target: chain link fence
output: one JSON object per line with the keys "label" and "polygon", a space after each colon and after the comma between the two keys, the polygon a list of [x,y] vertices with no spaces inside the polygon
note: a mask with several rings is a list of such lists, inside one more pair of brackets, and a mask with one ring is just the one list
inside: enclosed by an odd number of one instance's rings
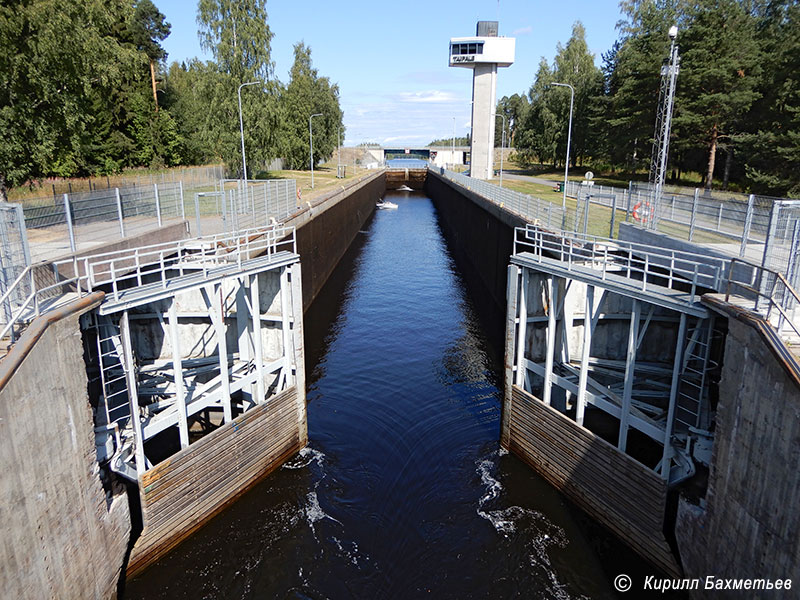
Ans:
{"label": "chain link fence", "polygon": [[729,253],[787,275],[794,275],[793,285],[797,284],[798,270],[798,222],[800,218],[800,201],[754,195],[748,195],[696,189],[690,194],[665,187],[657,199],[654,189],[648,185],[631,183],[627,189],[572,182],[568,182],[567,195],[577,200],[579,206],[588,198],[590,204],[609,207],[615,204],[617,217],[623,216],[625,220],[676,238],[698,243],[716,245]]}
{"label": "chain link fence", "polygon": [[562,229],[565,222],[565,213],[560,206],[544,200],[477,179],[439,167],[430,167],[445,177],[472,191],[531,222],[538,221],[541,226],[551,229]]}
{"label": "chain link fence", "polygon": [[100,244],[143,234],[154,229],[188,219],[196,235],[226,232],[269,224],[271,219],[280,220],[295,211],[298,205],[296,181],[292,180],[247,181],[218,179],[213,181],[194,182],[193,186],[187,186],[182,181],[97,190],[26,202],[22,209],[32,249],[31,261],[35,262],[85,250]]}
{"label": "chain link fence", "polygon": [[23,213],[21,205],[2,203],[0,207],[0,298],[4,299],[0,308],[0,322],[4,324],[10,322],[12,307],[22,301],[30,292],[30,286],[27,280],[21,281],[13,290],[11,294],[6,295],[30,263],[30,253],[27,239]]}

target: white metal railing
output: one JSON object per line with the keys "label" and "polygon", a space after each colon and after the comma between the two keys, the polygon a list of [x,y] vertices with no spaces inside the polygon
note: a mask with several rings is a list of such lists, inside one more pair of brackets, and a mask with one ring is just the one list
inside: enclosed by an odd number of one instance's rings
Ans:
{"label": "white metal railing", "polygon": [[515,228],[514,254],[524,251],[531,253],[537,261],[541,263],[546,253],[560,260],[569,272],[576,267],[591,264],[593,269],[598,268],[601,280],[605,280],[610,272],[624,272],[632,287],[645,291],[655,286],[673,289],[677,283],[691,284],[687,304],[694,304],[698,288],[709,288],[719,291],[725,286],[725,276],[729,261],[714,257],[588,235],[566,232],[554,234],[535,225],[529,225],[524,228]]}
{"label": "white metal railing", "polygon": [[561,207],[545,200],[498,186],[488,182],[438,167],[429,166],[429,169],[437,171],[441,175],[467,189],[475,192],[483,197],[505,209],[515,213],[527,220],[537,221],[542,225],[552,229],[560,230],[564,221],[564,212]]}
{"label": "white metal railing", "polygon": [[[800,295],[780,272],[750,263],[740,259],[732,259],[725,295],[726,302],[730,302],[731,290],[737,288],[745,292],[746,296],[738,296],[740,306],[742,297],[748,302],[743,306],[763,316],[765,320],[775,327],[779,335],[783,337],[788,333],[787,326],[793,331],[795,336],[800,340],[800,327],[797,322],[798,318],[795,313],[800,306]],[[744,280],[737,279],[734,271],[737,264],[745,266],[744,269],[737,269],[739,273],[746,273],[750,275]],[[773,317],[773,309],[778,311],[777,319]],[[751,300],[752,308],[748,305]]]}
{"label": "white metal railing", "polygon": [[[0,334],[0,339],[11,333],[12,343],[15,339],[14,327],[40,315],[43,307],[42,300],[62,296],[69,290],[81,295],[90,293],[102,286],[110,285],[113,297],[118,300],[122,282],[133,282],[138,286],[160,280],[162,287],[167,287],[167,281],[177,273],[182,276],[188,271],[202,271],[204,277],[215,267],[234,264],[241,270],[247,259],[263,255],[270,257],[280,251],[297,252],[294,226],[276,225],[244,230],[234,234],[221,234],[104,253],[83,257],[75,257],[51,263],[53,276],[43,283],[37,282],[37,269],[42,270],[44,265],[27,267],[8,288],[0,299],[0,306],[6,307],[6,313],[10,315]],[[12,298],[19,297],[19,292],[27,284],[29,291],[21,300],[12,303]],[[72,277],[65,277],[61,272],[72,271]]]}

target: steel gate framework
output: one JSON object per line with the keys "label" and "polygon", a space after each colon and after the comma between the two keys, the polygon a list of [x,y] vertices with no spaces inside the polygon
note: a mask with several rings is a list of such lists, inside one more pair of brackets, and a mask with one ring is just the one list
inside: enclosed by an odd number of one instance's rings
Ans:
{"label": "steel gate framework", "polygon": [[[511,402],[511,384],[524,389],[587,429],[587,411],[599,410],[614,418],[619,425],[615,447],[631,455],[628,440],[631,429],[639,431],[661,447],[661,459],[655,464],[645,464],[673,484],[694,474],[693,443],[708,447],[711,414],[708,398],[711,341],[714,329],[713,315],[699,303],[699,287],[720,287],[725,264],[709,267],[707,257],[650,249],[585,236],[555,235],[533,226],[515,231],[515,250],[508,273],[508,303],[506,345],[506,413]],[[601,349],[625,332],[624,356],[610,357]],[[507,446],[510,433],[508,418],[503,421],[503,439]]]}

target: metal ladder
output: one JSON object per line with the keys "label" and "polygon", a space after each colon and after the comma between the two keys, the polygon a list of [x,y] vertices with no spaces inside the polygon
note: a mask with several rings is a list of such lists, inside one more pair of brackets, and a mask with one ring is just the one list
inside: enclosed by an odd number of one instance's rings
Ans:
{"label": "metal ladder", "polygon": [[716,366],[709,358],[713,338],[714,324],[714,318],[697,319],[692,327],[688,329],[684,346],[681,374],[679,381],[675,420],[677,430],[700,429],[704,430],[708,428],[710,419],[708,400],[708,371]]}

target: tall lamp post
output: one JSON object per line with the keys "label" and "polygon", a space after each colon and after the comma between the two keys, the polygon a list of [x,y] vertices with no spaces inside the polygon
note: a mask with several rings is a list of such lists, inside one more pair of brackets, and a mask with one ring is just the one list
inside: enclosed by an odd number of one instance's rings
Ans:
{"label": "tall lamp post", "polygon": [[506,115],[494,113],[495,120],[499,116],[503,119],[503,128],[501,132],[501,150],[500,173],[500,186],[502,189],[503,183],[503,156],[505,136],[506,126]]}
{"label": "tall lamp post", "polygon": [[241,145],[243,166],[243,179],[246,186],[247,178],[246,159],[243,126],[242,106],[241,99],[241,91],[243,87],[252,85],[263,84],[261,81],[252,81],[254,82],[249,82],[239,85],[237,90],[240,126]]}
{"label": "tall lamp post", "polygon": [[311,188],[314,189],[314,171],[313,148],[313,140],[312,119],[318,116],[322,116],[322,113],[317,113],[310,115],[309,120],[310,144],[310,153],[311,175]]}
{"label": "tall lamp post", "polygon": [[337,178],[340,177],[341,165],[341,124],[339,124],[337,130]]}
{"label": "tall lamp post", "polygon": [[568,130],[568,137],[566,157],[562,204],[562,209],[566,211],[566,194],[568,174],[570,154],[571,132],[573,111],[574,93],[574,89],[572,85],[563,83],[552,83],[552,86],[567,87],[571,90],[570,111]]}
{"label": "tall lamp post", "polygon": [[455,145],[456,123],[456,118],[454,115],[453,120],[453,130],[452,145],[451,156],[452,166],[452,170],[455,171]]}

